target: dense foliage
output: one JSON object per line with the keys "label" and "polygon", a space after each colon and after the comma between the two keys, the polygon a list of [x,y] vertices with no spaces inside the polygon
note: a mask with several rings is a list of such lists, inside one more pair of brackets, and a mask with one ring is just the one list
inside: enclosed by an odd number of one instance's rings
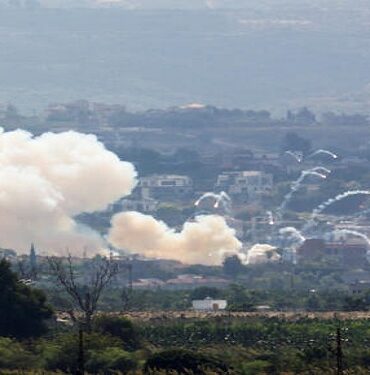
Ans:
{"label": "dense foliage", "polygon": [[[221,318],[193,319],[152,320],[133,323],[132,337],[139,345],[132,351],[125,350],[126,338],[121,336],[122,332],[113,330],[110,334],[103,334],[101,330],[84,335],[84,349],[85,371],[90,374],[159,374],[163,373],[182,374],[228,374],[232,375],[291,374],[335,374],[337,364],[338,338],[342,349],[342,360],[345,374],[367,374],[370,370],[369,351],[368,346],[370,339],[370,323],[367,319],[341,321],[334,319],[325,320],[301,318],[296,319],[293,315],[290,319],[257,317],[251,318],[225,317]],[[76,373],[78,360],[78,334],[74,328],[60,327],[56,330],[50,331],[47,336],[31,341],[21,342],[8,338],[0,338],[0,374],[9,374],[17,370],[24,374],[39,373]],[[123,318],[105,316],[100,319],[107,325],[130,326]]]}
{"label": "dense foliage", "polygon": [[2,259],[0,262],[0,336],[8,336],[20,338],[24,338],[38,336],[45,332],[46,328],[45,324],[45,320],[51,318],[52,314],[51,308],[47,305],[44,293],[36,289],[32,289],[18,280],[16,274],[11,271],[9,263]]}
{"label": "dense foliage", "polygon": [[[312,288],[296,288],[294,283],[299,280],[297,275],[293,280],[289,274],[271,275],[271,283],[268,279],[268,275],[262,273],[259,279],[262,285],[271,285],[275,281],[277,287],[285,283],[287,287],[279,289],[252,289],[241,284],[230,284],[227,288],[201,287],[189,290],[165,290],[161,289],[143,290],[134,290],[130,292],[120,289],[108,289],[102,298],[101,310],[108,312],[118,312],[123,310],[136,311],[183,311],[191,308],[193,300],[209,297],[228,300],[228,310],[246,312],[258,310],[259,305],[268,306],[271,310],[280,311],[365,311],[370,309],[370,291],[365,291],[360,294],[353,295],[349,290],[342,287],[326,289],[312,283]],[[61,309],[65,309],[64,297],[50,290],[48,293],[54,305]],[[333,285],[336,281],[332,276],[323,277],[323,282]],[[307,270],[307,284],[314,274]]]}
{"label": "dense foliage", "polygon": [[189,374],[189,372],[195,375],[205,375],[207,370],[211,371],[215,374],[229,374],[229,366],[215,358],[187,350],[181,349],[169,349],[171,350],[166,350],[153,354],[146,362],[144,370],[147,374],[155,373],[160,370],[175,371],[179,374]]}

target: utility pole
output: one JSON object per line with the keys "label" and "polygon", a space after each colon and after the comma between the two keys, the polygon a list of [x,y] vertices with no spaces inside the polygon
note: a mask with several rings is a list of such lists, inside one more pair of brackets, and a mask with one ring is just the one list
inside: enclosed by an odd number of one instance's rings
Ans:
{"label": "utility pole", "polygon": [[85,373],[85,367],[84,348],[84,335],[83,330],[80,323],[79,331],[78,332],[79,336],[78,347],[78,357],[77,370],[76,375],[84,375]]}
{"label": "utility pole", "polygon": [[128,280],[129,286],[128,284],[129,290],[129,292],[132,293],[133,286],[133,282],[132,273],[133,266],[130,262],[127,266],[128,268]]}
{"label": "utility pole", "polygon": [[37,260],[35,248],[33,242],[31,245],[29,258],[30,268],[30,276],[34,281],[37,277]]}
{"label": "utility pole", "polygon": [[336,350],[337,370],[337,375],[342,375],[344,374],[343,369],[343,358],[342,345],[341,330],[339,326],[337,327],[336,336]]}

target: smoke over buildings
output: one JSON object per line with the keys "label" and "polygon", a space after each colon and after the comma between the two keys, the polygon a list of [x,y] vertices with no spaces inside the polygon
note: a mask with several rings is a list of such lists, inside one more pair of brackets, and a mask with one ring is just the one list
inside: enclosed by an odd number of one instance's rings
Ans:
{"label": "smoke over buildings", "polygon": [[247,264],[259,264],[266,263],[275,262],[279,261],[281,257],[279,253],[277,251],[276,247],[266,244],[256,244],[250,248],[247,254],[246,263]]}
{"label": "smoke over buildings", "polygon": [[194,222],[186,222],[180,232],[176,232],[164,223],[152,217],[135,212],[126,212],[115,215],[112,219],[112,226],[108,236],[109,242],[117,248],[123,249],[149,257],[171,259],[192,264],[196,263],[208,265],[220,265],[226,255],[238,254],[241,247],[241,244],[235,236],[235,231],[229,227],[223,217],[212,215],[196,217]]}
{"label": "smoke over buildings", "polygon": [[71,131],[57,134],[49,133],[36,137],[25,131],[18,130],[9,132],[0,131],[0,243],[2,247],[13,248],[21,252],[28,249],[30,243],[34,241],[41,250],[50,253],[65,253],[67,248],[72,252],[81,252],[85,246],[95,252],[102,246],[103,242],[99,234],[75,222],[74,217],[84,212],[92,212],[105,209],[108,205],[123,196],[130,194],[136,183],[136,173],[132,164],[122,161],[113,153],[109,151],[92,135],[86,135]]}

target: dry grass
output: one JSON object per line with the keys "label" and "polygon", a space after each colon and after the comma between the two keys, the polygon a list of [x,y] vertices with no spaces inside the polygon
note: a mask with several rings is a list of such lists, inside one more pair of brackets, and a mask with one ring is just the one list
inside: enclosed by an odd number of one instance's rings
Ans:
{"label": "dry grass", "polygon": [[[355,320],[370,319],[370,311],[362,312],[338,312],[334,311],[328,312],[293,312],[295,311],[285,312],[274,311],[268,312],[221,312],[223,311],[213,312],[185,311],[135,311],[133,312],[109,313],[109,315],[126,317],[138,321],[162,321],[184,319],[206,319],[219,317],[224,318],[277,318],[290,321],[294,321],[302,319],[311,319],[330,320],[334,319],[343,320]],[[61,317],[65,315],[60,312]]]}

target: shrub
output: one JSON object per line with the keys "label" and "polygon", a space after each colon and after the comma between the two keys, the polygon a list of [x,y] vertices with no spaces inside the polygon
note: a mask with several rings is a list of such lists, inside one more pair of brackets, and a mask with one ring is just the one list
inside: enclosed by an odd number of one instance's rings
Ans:
{"label": "shrub", "polygon": [[86,364],[86,371],[93,373],[102,373],[106,375],[111,374],[117,373],[118,370],[124,374],[130,371],[136,369],[136,362],[132,359],[128,353],[121,349],[113,347],[98,351],[94,350],[89,353],[89,359]]}
{"label": "shrub", "polygon": [[39,336],[46,331],[45,320],[51,318],[52,314],[52,309],[47,304],[45,294],[37,289],[34,289],[19,282],[15,273],[11,271],[10,264],[5,260],[0,260],[0,336],[14,337],[19,338],[26,338]]}
{"label": "shrub", "polygon": [[171,350],[166,350],[153,354],[147,361],[144,368],[144,372],[147,374],[156,373],[160,370],[171,371],[175,371],[180,374],[186,374],[203,375],[207,373],[206,371],[209,370],[216,374],[228,374],[229,372],[228,366],[223,362],[212,357],[182,349],[175,349]]}
{"label": "shrub", "polygon": [[[59,336],[53,341],[45,342],[42,355],[44,360],[46,369],[51,370],[60,370],[69,373],[76,373],[78,358],[78,348],[79,342],[77,333],[72,334],[64,334]],[[120,349],[121,341],[110,336],[103,335],[96,333],[84,334],[84,350],[86,363],[88,363],[95,353],[102,352],[109,349],[116,348]]]}
{"label": "shrub", "polygon": [[[9,338],[0,337],[0,369],[29,369],[35,367],[37,361],[35,356],[23,348],[21,344]],[[3,374],[3,371],[0,372]]]}
{"label": "shrub", "polygon": [[107,334],[119,339],[122,341],[124,349],[129,351],[136,350],[140,347],[140,342],[139,335],[132,322],[126,318],[120,317],[115,317],[104,315],[98,317],[94,320],[93,325],[94,330],[103,334]]}

